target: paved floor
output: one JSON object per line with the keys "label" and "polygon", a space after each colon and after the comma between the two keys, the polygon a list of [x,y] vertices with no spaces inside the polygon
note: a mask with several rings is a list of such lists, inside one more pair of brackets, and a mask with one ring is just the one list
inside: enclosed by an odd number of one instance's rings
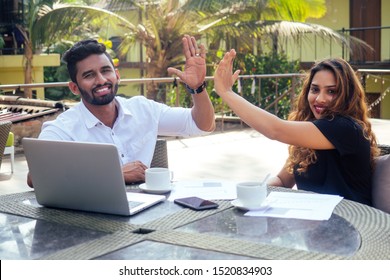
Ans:
{"label": "paved floor", "polygon": [[[232,131],[220,132],[216,132],[211,135],[200,137],[181,139],[172,139],[168,140],[168,146],[169,166],[174,172],[175,180],[192,179],[220,179],[243,180],[260,180],[269,173],[273,174],[277,173],[282,166],[287,156],[287,145],[274,141],[268,139],[254,130],[247,128]],[[26,184],[26,176],[28,169],[26,161],[23,154],[17,154],[15,159],[16,161],[14,173],[10,173],[10,161],[7,155],[3,160],[0,171],[0,195],[31,190]],[[390,120],[381,120],[373,119],[372,122],[379,143],[386,144],[390,144]]]}

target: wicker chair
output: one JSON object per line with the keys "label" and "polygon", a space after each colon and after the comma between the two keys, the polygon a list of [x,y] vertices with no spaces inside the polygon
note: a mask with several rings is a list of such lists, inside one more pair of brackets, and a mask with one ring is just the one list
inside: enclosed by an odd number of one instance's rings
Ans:
{"label": "wicker chair", "polygon": [[390,145],[378,145],[381,151],[381,156],[376,158],[376,165],[373,176],[372,195],[372,201],[374,207],[390,214],[390,179],[389,175],[390,171]]}
{"label": "wicker chair", "polygon": [[155,148],[154,153],[151,164],[151,167],[161,167],[168,168],[168,159],[167,148],[167,144],[165,139],[157,139]]}
{"label": "wicker chair", "polygon": [[390,154],[390,145],[380,144],[378,144],[378,148],[380,149],[380,155],[383,155]]}
{"label": "wicker chair", "polygon": [[13,132],[9,132],[9,134],[4,151],[3,155],[10,155],[11,165],[11,171],[13,174],[14,168],[14,163],[15,153],[14,140],[14,136]]}
{"label": "wicker chair", "polygon": [[5,148],[10,131],[12,124],[12,122],[8,121],[4,121],[6,122],[0,122],[0,168],[1,166]]}

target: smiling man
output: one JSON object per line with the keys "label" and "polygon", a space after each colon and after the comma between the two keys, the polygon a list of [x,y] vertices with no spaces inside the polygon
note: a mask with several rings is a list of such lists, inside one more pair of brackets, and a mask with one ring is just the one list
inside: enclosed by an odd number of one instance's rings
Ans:
{"label": "smiling man", "polygon": [[[172,107],[138,96],[127,98],[116,96],[118,90],[120,79],[119,71],[115,68],[113,62],[104,45],[92,39],[84,40],[77,43],[63,55],[63,59],[66,63],[70,77],[69,88],[76,95],[80,95],[82,101],[75,106],[59,115],[56,120],[44,122],[39,139],[105,143],[110,143],[116,145],[121,160],[125,183],[144,181],[145,177],[145,171],[151,163],[156,141],[158,135],[167,136],[189,136],[202,135],[212,132],[215,128],[214,110],[205,87],[206,64],[205,59],[205,50],[203,45],[197,45],[195,38],[185,35],[182,40],[184,55],[186,59],[184,72],[173,68],[168,68],[168,73],[177,75],[186,85],[187,91],[192,97],[194,106],[190,108]],[[28,175],[28,185],[34,187]]]}

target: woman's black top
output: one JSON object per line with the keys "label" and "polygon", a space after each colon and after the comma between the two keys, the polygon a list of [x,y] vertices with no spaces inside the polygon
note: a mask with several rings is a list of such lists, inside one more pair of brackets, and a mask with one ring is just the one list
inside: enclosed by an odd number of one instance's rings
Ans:
{"label": "woman's black top", "polygon": [[295,167],[294,174],[298,189],[310,191],[325,194],[333,194],[342,196],[347,199],[369,205],[372,205],[371,200],[371,190],[372,172],[370,166],[370,141],[364,137],[362,127],[351,118],[342,116],[337,116],[330,119],[318,119],[313,122],[323,134],[335,147],[335,149],[329,150],[316,150],[317,158],[317,162],[309,166],[305,173],[298,174]]}

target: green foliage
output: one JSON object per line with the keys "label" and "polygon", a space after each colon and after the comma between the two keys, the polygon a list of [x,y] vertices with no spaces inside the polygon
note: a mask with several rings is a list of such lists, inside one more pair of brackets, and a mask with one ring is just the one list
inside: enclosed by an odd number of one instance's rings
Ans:
{"label": "green foliage", "polygon": [[[285,38],[294,38],[308,33],[315,34],[322,38],[327,38],[340,43],[344,46],[349,45],[348,40],[338,33],[318,25],[304,24],[298,21],[305,22],[307,18],[319,17],[326,12],[326,0],[250,0],[246,1],[224,0],[213,1],[207,0],[169,0],[161,1],[147,0],[143,1],[123,0],[102,1],[96,0],[62,0],[58,2],[53,0],[34,0],[24,4],[29,6],[26,16],[27,22],[24,28],[30,36],[30,43],[38,49],[55,44],[62,40],[73,40],[77,37],[88,38],[97,34],[104,38],[113,35],[121,38],[121,44],[114,49],[123,52],[119,58],[124,59],[129,51],[137,44],[141,43],[145,51],[144,61],[146,77],[152,78],[165,77],[167,67],[179,67],[182,63],[181,37],[185,34],[190,34],[198,38],[207,38],[209,52],[223,48],[252,49],[254,40],[263,40],[272,37],[275,44]],[[154,87],[150,87],[146,96],[157,101],[157,95],[166,96]],[[48,69],[48,76],[55,78],[56,74]],[[108,8],[97,8],[102,5],[92,5],[99,2]],[[185,94],[183,102],[192,101]],[[27,59],[31,65],[31,58],[26,56]],[[32,70],[26,68],[27,73]],[[56,92],[55,96],[62,95]],[[126,13],[126,17],[120,16]]]}
{"label": "green foliage", "polygon": [[[241,69],[240,75],[249,75],[295,73],[299,71],[299,61],[288,61],[287,56],[283,54],[270,53],[262,56],[256,56],[252,54],[238,54],[234,64],[234,69]],[[253,78],[248,79],[240,78],[241,88],[241,93],[238,92],[238,82],[233,86],[233,90],[241,95],[251,103],[264,109],[284,93],[291,88],[292,82],[290,78],[264,78],[255,80],[255,86],[253,91]],[[192,103],[191,95],[187,94],[183,86],[179,84],[179,95],[175,86],[167,91],[167,105],[176,106],[177,96],[179,97],[178,106],[191,107]],[[209,81],[207,87],[208,92],[216,113],[234,114],[216,93],[214,89],[213,81]],[[290,95],[286,95],[277,102],[277,105],[269,108],[267,110],[282,118],[287,118],[290,108]],[[213,75],[213,67],[209,66],[208,75]],[[222,59],[224,52],[220,51],[215,54]],[[261,85],[261,89],[259,92],[259,85]]]}
{"label": "green foliage", "polygon": [[0,49],[4,48],[5,44],[5,42],[3,38],[2,34],[0,34]]}
{"label": "green foliage", "polygon": [[182,107],[191,108],[192,106],[192,100],[191,96],[187,93],[183,84],[178,82],[175,80],[173,84],[169,88],[167,85],[166,101],[165,103],[170,106],[175,106],[177,105]]}
{"label": "green foliage", "polygon": [[[46,83],[65,82],[70,80],[66,65],[62,60],[60,66],[56,67],[44,67],[44,82]],[[61,87],[45,88],[45,98],[49,100],[55,100],[53,101],[62,100],[79,100],[79,97],[73,94],[67,86],[65,87]],[[74,43],[68,41],[66,42],[62,42],[54,46],[53,48],[46,51],[48,53],[58,53],[62,58],[62,54]]]}
{"label": "green foliage", "polygon": [[[66,65],[62,64],[58,67],[44,67],[44,82],[47,83],[63,82],[64,81],[69,80]],[[75,95],[71,92],[67,86],[65,87],[61,87],[45,88],[45,99],[57,101],[60,100],[79,100],[79,97]]]}
{"label": "green foliage", "polygon": [[[227,49],[245,46],[253,47],[253,41],[266,35],[279,36],[280,23],[274,21],[286,16],[286,20],[310,17],[315,7],[301,4],[297,5],[295,0],[255,0],[245,1],[223,0],[216,1],[204,0],[171,0],[159,1],[147,0],[143,1],[119,0],[112,0],[107,7],[111,11],[87,5],[65,5],[53,4],[51,8],[40,9],[41,17],[36,21],[35,28],[38,43],[54,43],[61,39],[68,39],[75,35],[84,37],[91,32],[103,35],[109,33],[120,38],[120,45],[115,49],[121,58],[127,54],[135,44],[141,43],[144,50],[145,76],[149,78],[166,77],[168,67],[180,67],[183,63],[181,39],[184,34],[189,34],[199,38],[207,38],[208,44],[207,48],[211,51],[223,48]],[[156,87],[147,87],[147,97],[154,100],[159,100],[160,89]],[[283,23],[284,34],[290,34],[290,30],[300,31],[297,22]],[[325,6],[324,0],[316,0],[316,5]],[[315,31],[319,30],[318,26],[314,28],[304,28]],[[302,3],[311,2],[315,0],[301,0]],[[126,13],[126,17],[120,16]],[[188,101],[188,97],[183,99]]]}
{"label": "green foliage", "polygon": [[[247,100],[253,104],[262,108],[282,118],[286,118],[290,110],[290,95],[287,95],[279,100],[276,105],[268,108],[269,105],[291,88],[292,82],[291,77],[287,78],[275,78],[249,79],[240,79],[241,89],[240,94]],[[297,73],[299,70],[299,61],[288,61],[287,57],[284,53],[280,54],[270,53],[269,54],[258,56],[251,54],[238,54],[234,64],[234,69],[241,69],[240,75],[283,74],[284,73]],[[238,93],[238,83],[236,83],[233,88]]]}

